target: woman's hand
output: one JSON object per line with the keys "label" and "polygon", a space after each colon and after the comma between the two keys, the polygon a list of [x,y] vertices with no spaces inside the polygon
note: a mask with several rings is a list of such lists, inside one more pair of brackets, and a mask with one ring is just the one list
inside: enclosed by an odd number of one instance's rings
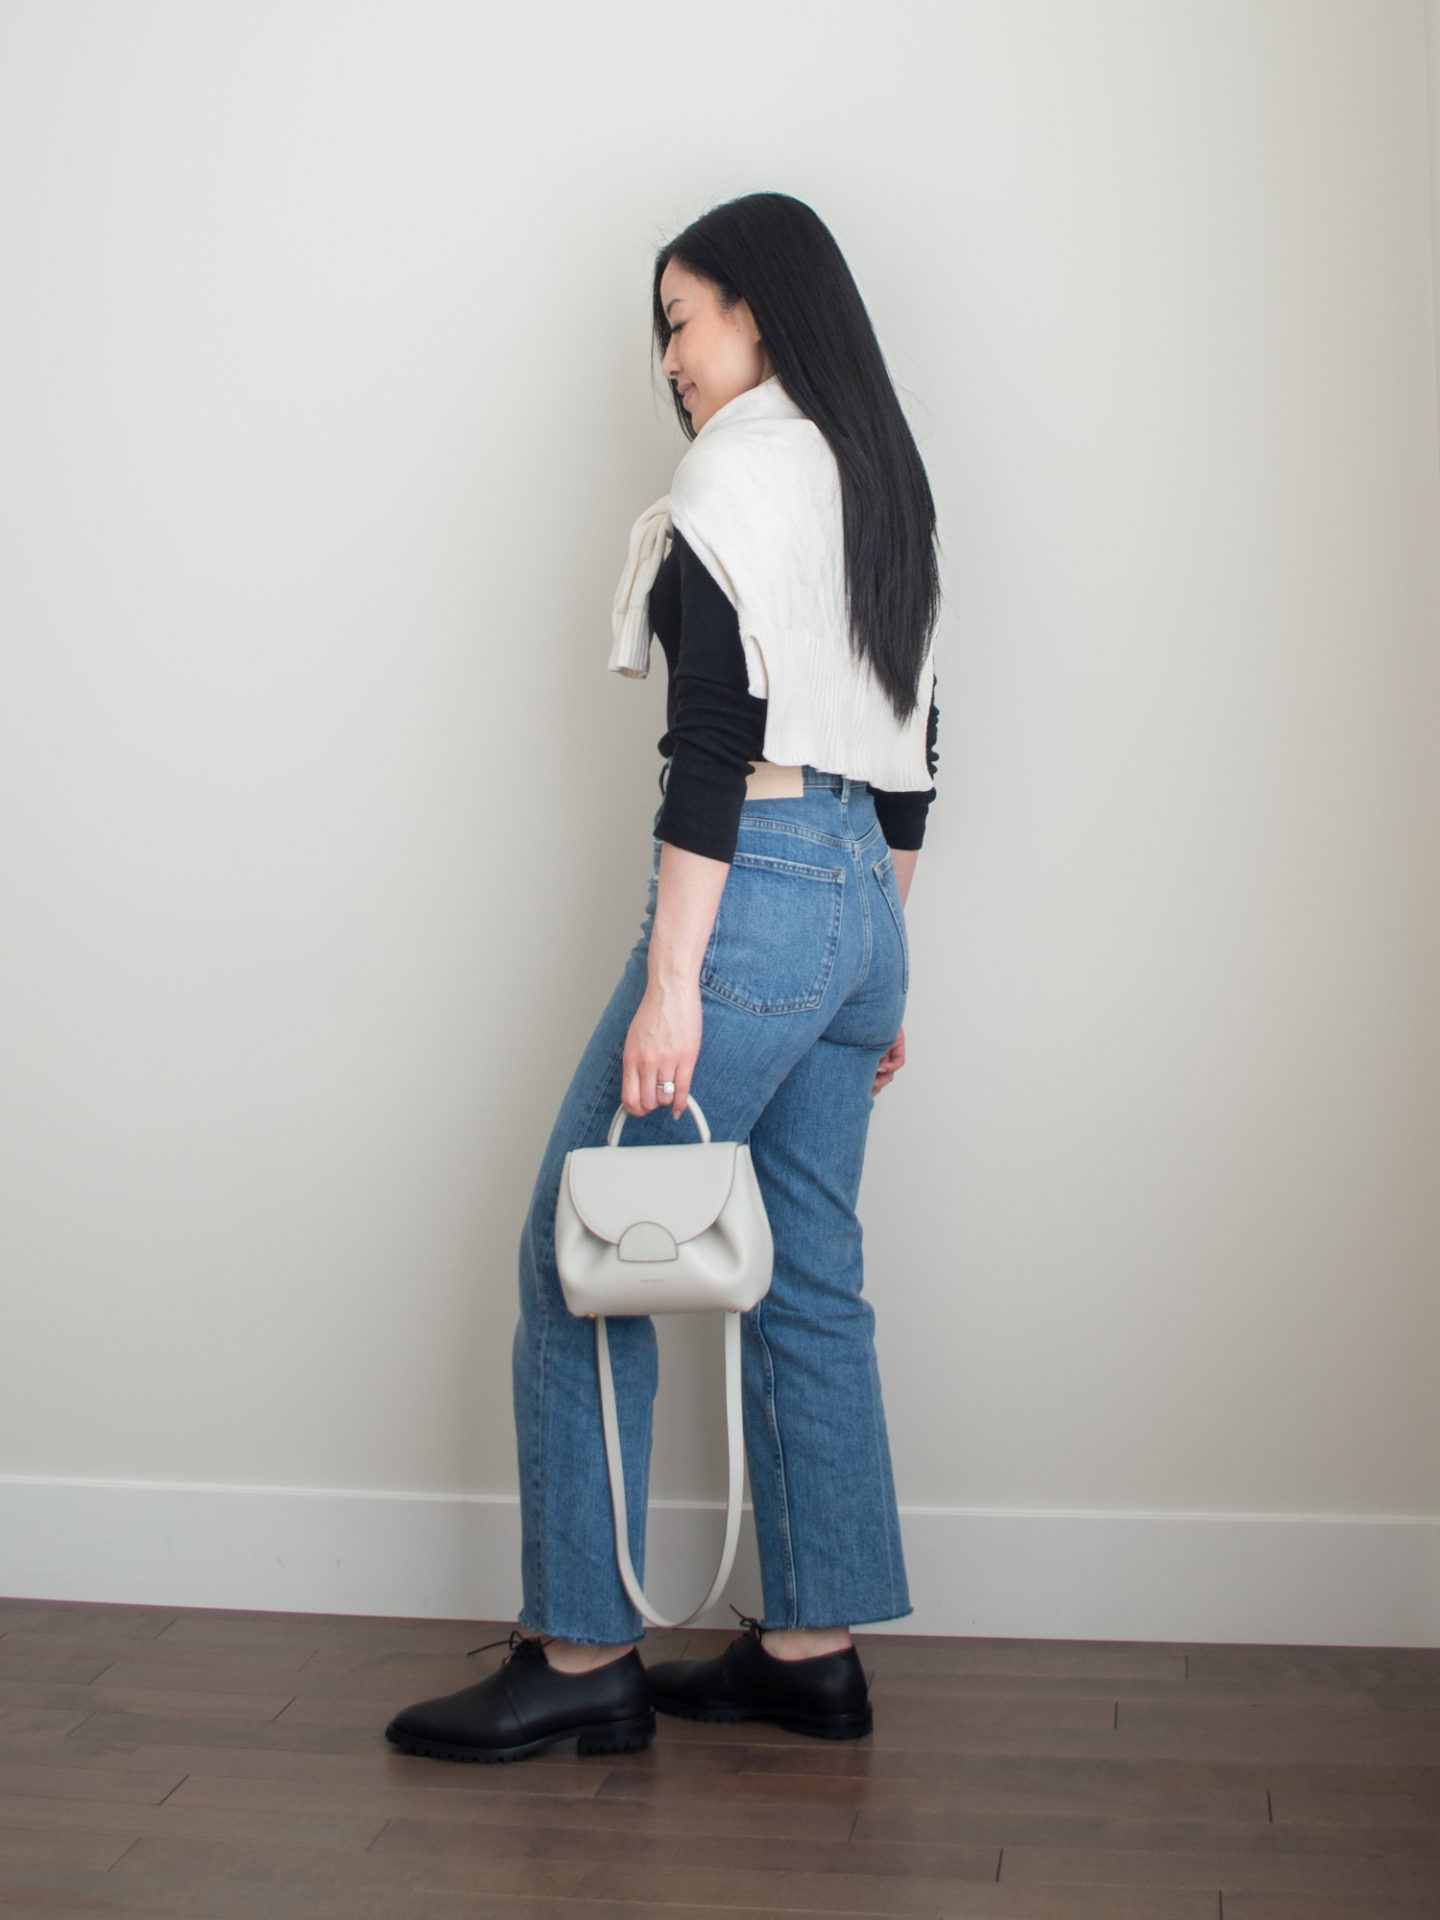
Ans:
{"label": "woman's hand", "polygon": [[[684,1112],[694,1068],[700,1050],[703,1018],[698,976],[666,982],[652,977],[628,1031],[623,1058],[622,1103],[629,1114],[640,1117],[668,1103],[675,1119]],[[656,1083],[667,1080],[675,1082],[674,1096],[660,1096]]]}
{"label": "woman's hand", "polygon": [[[662,844],[658,873],[657,900],[647,954],[648,986],[627,1033],[623,1058],[622,1103],[627,1111],[638,1118],[667,1103],[676,1119],[683,1115],[702,1038],[702,1014],[699,975],[731,864],[683,848],[667,841]],[[656,1083],[669,1079],[676,1083],[673,1096],[659,1096]]]}
{"label": "woman's hand", "polygon": [[896,1039],[879,1062],[876,1077],[871,1090],[873,1098],[892,1080],[895,1073],[906,1061],[904,1031],[902,1026]]}

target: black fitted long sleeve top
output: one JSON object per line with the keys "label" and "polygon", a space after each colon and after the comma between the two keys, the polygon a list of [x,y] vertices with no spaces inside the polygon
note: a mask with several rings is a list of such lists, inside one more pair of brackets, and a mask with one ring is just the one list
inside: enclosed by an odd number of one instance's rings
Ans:
{"label": "black fitted long sleeve top", "polygon": [[[661,776],[664,797],[655,830],[660,839],[727,863],[733,859],[750,766],[762,758],[767,701],[750,693],[737,613],[725,593],[676,528],[672,545],[652,584],[647,616],[668,660],[667,730],[658,743],[670,766]],[[885,840],[892,849],[918,849],[923,845],[928,810],[937,790],[899,791],[870,789]],[[932,693],[927,726],[926,758],[932,780],[937,768],[938,710]]]}

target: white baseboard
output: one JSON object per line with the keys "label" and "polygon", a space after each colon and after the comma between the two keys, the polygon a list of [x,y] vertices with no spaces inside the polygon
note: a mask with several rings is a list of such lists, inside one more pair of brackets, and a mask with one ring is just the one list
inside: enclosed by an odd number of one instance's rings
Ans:
{"label": "white baseboard", "polygon": [[[914,1614],[876,1628],[930,1635],[1384,1646],[1440,1646],[1440,1519],[1397,1516],[989,1511],[911,1508],[901,1514]],[[517,1498],[0,1476],[0,1593],[8,1597],[191,1607],[512,1621],[520,1604]],[[659,1611],[680,1612],[705,1592],[719,1548],[724,1510],[707,1504],[656,1501],[650,1510],[648,1590]],[[749,1510],[727,1599],[758,1616],[762,1599]],[[732,1626],[736,1617],[722,1601],[696,1624]]]}

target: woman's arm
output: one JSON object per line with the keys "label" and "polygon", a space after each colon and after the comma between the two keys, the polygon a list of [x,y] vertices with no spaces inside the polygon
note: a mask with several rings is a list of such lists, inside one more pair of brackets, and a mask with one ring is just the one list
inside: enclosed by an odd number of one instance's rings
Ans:
{"label": "woman's arm", "polygon": [[919,851],[924,841],[929,809],[936,796],[934,781],[938,766],[938,706],[936,700],[938,677],[933,679],[926,731],[926,764],[932,783],[928,790],[885,790],[872,785],[871,790],[877,815],[887,843],[894,852]]}
{"label": "woman's arm", "polygon": [[[763,751],[765,702],[751,697],[736,611],[726,594],[676,529],[671,554],[656,581],[668,597],[660,616],[669,632],[679,623],[667,704],[669,727],[659,746],[670,756],[664,799],[654,828],[662,844],[655,912],[648,952],[648,987],[628,1032],[623,1062],[622,1103],[637,1118],[664,1105],[678,1118],[684,1113],[703,1029],[699,976],[735,850],[748,775]],[[674,1080],[674,1095],[659,1097],[656,1082]]]}
{"label": "woman's arm", "polygon": [[[897,1037],[878,1064],[876,1078],[872,1085],[872,1096],[877,1095],[893,1078],[895,1073],[904,1065],[906,1056],[903,1025]],[[892,852],[892,861],[903,906],[907,900],[920,850],[894,848]]]}
{"label": "woman's arm", "polygon": [[[702,1009],[699,975],[731,863],[697,853],[667,841],[662,844],[655,911],[648,950],[648,987],[628,1031],[623,1058],[622,1105],[637,1118],[668,1104],[675,1119],[683,1115],[702,1038]],[[657,1081],[674,1080],[675,1095],[663,1099],[657,1092]]]}

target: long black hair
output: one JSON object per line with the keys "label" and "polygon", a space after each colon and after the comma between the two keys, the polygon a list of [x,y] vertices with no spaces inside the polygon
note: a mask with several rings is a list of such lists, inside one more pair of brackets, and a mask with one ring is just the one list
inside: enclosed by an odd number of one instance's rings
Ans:
{"label": "long black hair", "polygon": [[[725,202],[704,214],[658,250],[654,270],[652,326],[662,360],[672,336],[659,291],[662,275],[671,259],[714,285],[723,311],[746,299],[780,386],[824,436],[836,457],[841,483],[850,640],[856,658],[867,660],[902,725],[918,706],[918,677],[941,604],[934,501],[921,456],[901,407],[860,292],[834,237],[807,203],[778,192],[759,192]],[[674,403],[683,432],[692,440],[696,432],[675,390]]]}

